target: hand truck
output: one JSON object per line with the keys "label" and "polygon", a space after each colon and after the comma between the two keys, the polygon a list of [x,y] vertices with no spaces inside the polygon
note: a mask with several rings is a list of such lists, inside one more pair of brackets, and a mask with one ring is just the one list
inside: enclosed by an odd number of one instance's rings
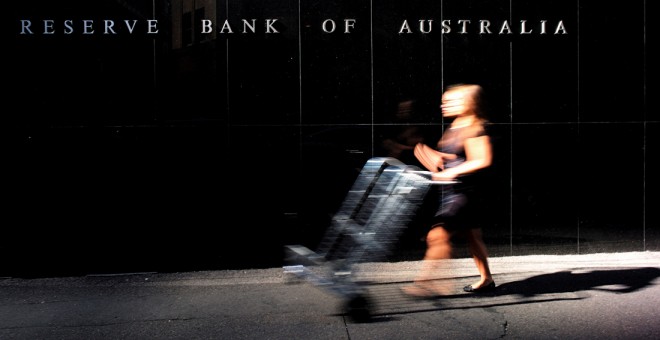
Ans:
{"label": "hand truck", "polygon": [[334,215],[330,225],[315,252],[301,245],[289,245],[285,247],[286,256],[284,270],[285,274],[301,278],[338,295],[343,301],[344,313],[356,321],[361,322],[368,321],[371,317],[370,307],[371,301],[364,287],[357,279],[355,263],[376,262],[384,260],[391,251],[399,236],[415,216],[432,185],[456,183],[452,181],[432,181],[430,171],[422,171],[419,167],[405,164],[395,158],[385,157],[378,157],[367,160],[340,207]]}

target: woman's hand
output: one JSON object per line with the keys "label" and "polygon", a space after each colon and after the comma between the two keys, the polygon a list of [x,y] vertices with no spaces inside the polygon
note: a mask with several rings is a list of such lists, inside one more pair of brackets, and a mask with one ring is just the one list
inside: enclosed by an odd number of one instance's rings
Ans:
{"label": "woman's hand", "polygon": [[442,158],[441,153],[433,149],[422,143],[417,143],[414,149],[414,154],[416,157],[425,168],[432,172],[436,172],[442,169],[444,166]]}
{"label": "woman's hand", "polygon": [[439,181],[450,181],[455,179],[457,175],[453,172],[449,170],[445,170],[445,171],[436,172],[432,173],[432,180]]}
{"label": "woman's hand", "polygon": [[444,169],[444,162],[448,160],[455,160],[458,156],[454,154],[445,153],[437,151],[422,143],[418,143],[414,148],[414,154],[423,166],[432,172],[437,172]]}

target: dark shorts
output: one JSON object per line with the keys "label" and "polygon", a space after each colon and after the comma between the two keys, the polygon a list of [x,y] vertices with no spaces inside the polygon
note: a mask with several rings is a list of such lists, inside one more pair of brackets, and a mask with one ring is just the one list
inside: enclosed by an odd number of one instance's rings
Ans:
{"label": "dark shorts", "polygon": [[430,223],[431,227],[441,226],[450,232],[461,231],[472,229],[483,228],[486,216],[485,211],[485,201],[482,195],[474,188],[454,188],[445,186],[438,188],[431,199],[436,200],[436,209]]}

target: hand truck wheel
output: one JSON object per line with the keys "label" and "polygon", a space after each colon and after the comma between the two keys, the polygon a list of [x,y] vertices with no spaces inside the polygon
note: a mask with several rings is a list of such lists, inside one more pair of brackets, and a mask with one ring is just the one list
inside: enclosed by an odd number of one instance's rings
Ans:
{"label": "hand truck wheel", "polygon": [[371,319],[371,309],[372,305],[370,299],[364,294],[359,294],[352,297],[347,300],[344,307],[345,313],[352,321],[360,323],[365,322],[369,322]]}

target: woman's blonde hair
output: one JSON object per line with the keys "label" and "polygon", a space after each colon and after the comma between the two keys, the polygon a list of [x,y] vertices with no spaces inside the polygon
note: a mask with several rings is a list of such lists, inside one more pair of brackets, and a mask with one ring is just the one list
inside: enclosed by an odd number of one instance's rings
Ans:
{"label": "woman's blonde hair", "polygon": [[483,91],[481,86],[474,84],[455,84],[447,87],[444,93],[459,91],[464,93],[464,97],[465,105],[469,106],[469,109],[477,118],[472,125],[453,133],[444,133],[438,143],[438,147],[441,147],[446,144],[452,143],[453,139],[458,138],[462,140],[478,136],[485,133],[485,125],[487,122],[482,108],[483,102]]}

